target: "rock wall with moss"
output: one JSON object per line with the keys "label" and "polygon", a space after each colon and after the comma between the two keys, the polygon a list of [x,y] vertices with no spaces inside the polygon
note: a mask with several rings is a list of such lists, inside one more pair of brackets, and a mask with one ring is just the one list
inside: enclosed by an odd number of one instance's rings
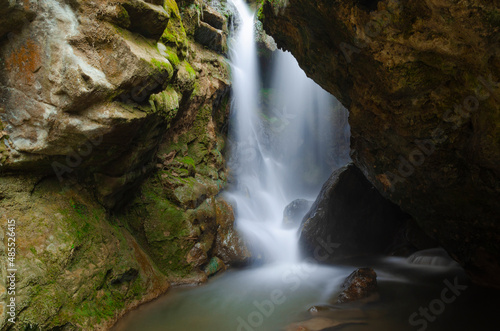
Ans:
{"label": "rock wall with moss", "polygon": [[273,36],[279,47],[289,50],[309,76],[339,99],[349,110],[352,158],[370,181],[387,197],[415,218],[420,226],[462,264],[475,282],[499,288],[498,276],[500,269],[500,167],[500,83],[500,37],[499,1],[405,0],[344,0],[340,1],[266,0],[259,14],[267,33]]}
{"label": "rock wall with moss", "polygon": [[[246,263],[250,257],[244,243],[233,229],[234,218],[231,206],[217,196],[227,182],[224,152],[229,110],[230,74],[226,57],[228,11],[224,11],[225,1],[218,2],[218,11],[201,1],[147,0],[88,1],[80,0],[14,1],[0,0],[0,271],[0,329],[34,329],[95,330],[108,328],[125,312],[164,293],[170,285],[201,282],[229,265]],[[8,239],[7,222],[12,219],[16,221],[16,325],[6,321]]]}

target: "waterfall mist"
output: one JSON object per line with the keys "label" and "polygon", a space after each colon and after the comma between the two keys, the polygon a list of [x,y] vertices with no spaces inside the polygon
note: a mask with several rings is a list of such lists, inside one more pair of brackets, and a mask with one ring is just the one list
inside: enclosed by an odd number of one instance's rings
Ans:
{"label": "waterfall mist", "polygon": [[283,211],[288,204],[298,198],[314,200],[324,182],[334,169],[349,161],[349,128],[347,122],[347,112],[334,97],[323,90],[305,75],[291,54],[280,51],[274,51],[271,68],[275,68],[268,87],[262,81],[259,71],[254,25],[254,15],[242,0],[232,0],[238,12],[238,23],[230,49],[230,55],[233,80],[233,100],[230,123],[231,144],[229,165],[232,176],[232,187],[224,194],[234,204],[238,229],[249,242],[255,254],[270,262],[293,262],[298,259],[297,240],[296,236],[298,225],[286,228],[282,227]]}

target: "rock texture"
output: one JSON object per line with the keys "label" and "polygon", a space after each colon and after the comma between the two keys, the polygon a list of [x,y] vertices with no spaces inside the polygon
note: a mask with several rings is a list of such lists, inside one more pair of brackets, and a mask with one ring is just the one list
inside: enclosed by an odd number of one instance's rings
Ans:
{"label": "rock texture", "polygon": [[300,233],[299,243],[304,253],[324,262],[342,258],[361,256],[387,254],[393,246],[396,235],[408,216],[403,213],[400,208],[383,197],[364,176],[363,174],[354,164],[350,163],[334,172],[324,185],[312,207],[304,217]]}
{"label": "rock texture", "polygon": [[377,281],[377,275],[375,271],[371,268],[360,268],[351,273],[347,278],[342,286],[342,292],[339,294],[337,302],[342,303],[357,301],[368,298],[376,292],[378,288]]}
{"label": "rock texture", "polygon": [[266,32],[273,36],[279,47],[290,50],[307,74],[341,101],[350,112],[352,159],[377,189],[416,219],[419,225],[464,266],[473,280],[481,284],[499,287],[498,276],[500,269],[500,167],[500,110],[500,50],[499,39],[500,22],[499,1],[405,0],[364,1],[291,0],[287,1],[266,1],[260,13]]}
{"label": "rock texture", "polygon": [[15,326],[7,321],[4,309],[9,296],[5,289],[7,261],[2,232],[0,247],[1,272],[2,278],[0,285],[0,307],[2,330],[9,329],[17,330],[35,326],[44,329],[62,328],[68,330],[82,329],[87,330],[103,329],[111,326],[112,322],[131,308],[157,297],[169,288],[169,283],[119,219],[107,217],[107,212],[90,194],[76,187],[61,189],[57,178],[27,178],[23,176],[5,176],[1,178],[0,195],[1,229],[7,229],[7,217],[15,220],[16,246],[16,313]]}
{"label": "rock texture", "polygon": [[18,280],[16,328],[105,330],[124,312],[165,292],[171,284],[203,282],[211,275],[229,265],[246,263],[251,256],[233,228],[234,216],[230,205],[217,196],[228,180],[224,157],[230,86],[228,63],[222,54],[225,46],[223,38],[218,53],[195,41],[195,34],[206,25],[227,34],[227,18],[201,1],[182,1],[182,12],[175,0],[47,1],[0,1],[0,218],[1,232],[0,329],[12,327],[5,319],[7,250],[4,231],[9,219],[16,219]]}

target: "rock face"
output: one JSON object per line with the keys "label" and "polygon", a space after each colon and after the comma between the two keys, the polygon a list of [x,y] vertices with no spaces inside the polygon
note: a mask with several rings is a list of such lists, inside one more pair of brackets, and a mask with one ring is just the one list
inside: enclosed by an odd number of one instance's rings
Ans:
{"label": "rock face", "polygon": [[310,210],[304,217],[299,240],[302,251],[306,254],[324,262],[347,257],[386,254],[392,246],[397,232],[402,226],[404,221],[407,217],[400,208],[383,197],[364,176],[365,175],[352,163],[335,171],[327,181]]}
{"label": "rock face", "polygon": [[[228,265],[246,263],[250,256],[243,242],[233,228],[234,216],[231,206],[217,196],[226,183],[227,173],[223,156],[229,109],[229,67],[224,56],[195,42],[195,34],[204,25],[222,31],[227,27],[227,18],[199,1],[183,1],[182,13],[174,0],[48,1],[0,1],[0,237],[4,240],[7,221],[15,218],[17,238],[16,263],[19,269],[16,294],[17,312],[16,328],[63,329],[106,329],[126,311],[165,292],[172,283],[201,283],[210,275]],[[6,262],[0,265],[0,329],[6,328]],[[2,240],[0,256],[3,262],[7,256],[7,248]]]}
{"label": "rock face", "polygon": [[352,159],[379,191],[413,216],[421,227],[441,244],[468,272],[474,281],[481,284],[499,287],[498,276],[500,269],[500,135],[499,120],[500,86],[499,1],[474,1],[461,2],[442,0],[326,1],[291,0],[287,1],[266,1],[260,13],[266,32],[273,36],[279,47],[290,50],[307,74],[341,101],[350,112]]}
{"label": "rock face", "polygon": [[[6,279],[7,256],[3,229],[7,229],[7,219],[15,219],[16,255],[15,263],[16,269],[16,327],[32,325],[45,329],[62,328],[69,330],[82,329],[91,330],[109,327],[112,322],[128,310],[144,302],[154,299],[169,288],[166,276],[162,274],[119,219],[108,217],[105,209],[95,201],[92,195],[77,186],[61,189],[57,178],[6,176],[1,178],[0,192],[1,236],[0,246],[1,274]],[[4,311],[9,296],[5,289],[6,285],[3,279],[0,284],[0,311],[3,330],[10,326]]]}
{"label": "rock face", "polygon": [[345,303],[349,302],[358,301],[369,297],[376,292],[378,288],[377,283],[377,275],[375,271],[371,268],[361,268],[356,270],[352,273],[347,278],[342,286],[342,291],[339,295],[337,302],[340,303]]}

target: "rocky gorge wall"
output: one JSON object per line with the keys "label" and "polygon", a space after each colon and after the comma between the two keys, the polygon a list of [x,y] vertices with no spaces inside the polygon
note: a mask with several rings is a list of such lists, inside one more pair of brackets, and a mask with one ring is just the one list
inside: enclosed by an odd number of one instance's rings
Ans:
{"label": "rocky gorge wall", "polygon": [[420,227],[443,246],[451,256],[462,264],[474,282],[499,288],[498,275],[500,268],[500,180],[500,112],[499,108],[500,98],[500,22],[499,1],[405,0],[366,1],[344,0],[338,1],[270,0],[264,2],[259,14],[267,33],[273,37],[279,47],[290,51],[308,75],[340,100],[349,111],[349,123],[351,127],[351,155],[354,162],[381,193],[416,219]]}
{"label": "rocky gorge wall", "polygon": [[[217,196],[228,181],[224,155],[229,109],[230,80],[227,59],[227,13],[224,2],[218,4],[218,11],[201,1],[148,0],[88,1],[80,0],[2,1],[0,7],[0,243],[0,304],[1,329],[105,329],[126,311],[163,293],[173,284],[199,283],[228,265],[246,263],[251,256],[233,228],[234,217],[231,206]],[[7,321],[9,308],[4,305],[9,300],[7,276],[8,241],[16,235],[16,325]],[[8,220],[15,220],[15,228],[7,228]]]}

